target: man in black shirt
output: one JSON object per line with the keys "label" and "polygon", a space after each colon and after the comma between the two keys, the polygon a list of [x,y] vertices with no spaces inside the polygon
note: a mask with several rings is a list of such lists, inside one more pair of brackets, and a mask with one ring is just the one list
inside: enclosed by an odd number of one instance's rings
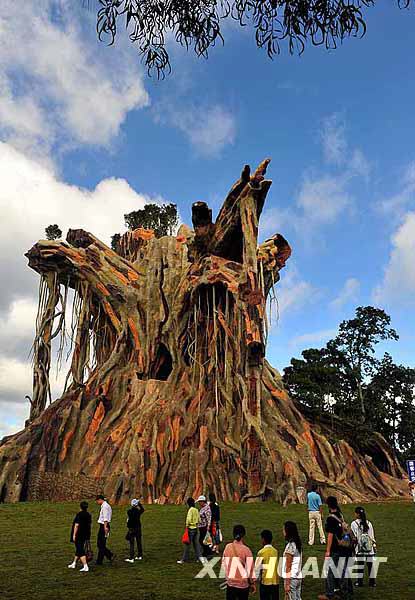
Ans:
{"label": "man in black shirt", "polygon": [[[130,544],[130,557],[124,560],[130,563],[134,563],[134,560],[142,560],[142,539],[141,520],[141,516],[144,512],[144,508],[136,498],[131,501],[131,507],[127,512],[128,519],[127,524],[128,532],[126,538]],[[137,545],[137,554],[134,558],[135,541]]]}
{"label": "man in black shirt", "polygon": [[326,594],[319,595],[319,600],[329,600],[334,597],[336,588],[339,588],[341,598],[345,600],[352,598],[353,590],[351,579],[348,576],[348,564],[352,555],[352,550],[339,543],[342,539],[344,534],[343,527],[343,518],[336,498],[331,496],[327,498],[327,504],[329,512],[326,522],[327,544],[326,548],[325,559],[328,563],[328,571],[326,577]]}
{"label": "man in black shirt", "polygon": [[74,569],[78,559],[81,560],[82,565],[81,572],[88,572],[89,568],[87,562],[85,544],[90,541],[91,533],[91,527],[92,519],[91,514],[87,511],[88,507],[88,502],[81,502],[80,506],[81,511],[76,515],[72,525],[71,536],[71,540],[75,545],[75,556],[73,562],[67,567]]}

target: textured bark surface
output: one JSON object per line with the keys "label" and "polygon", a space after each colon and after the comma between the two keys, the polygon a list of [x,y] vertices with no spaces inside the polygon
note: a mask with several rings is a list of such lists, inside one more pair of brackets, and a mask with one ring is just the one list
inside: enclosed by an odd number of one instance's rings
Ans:
{"label": "textured bark surface", "polygon": [[[211,489],[222,499],[247,500],[270,498],[283,503],[299,501],[299,488],[314,480],[343,499],[360,501],[403,494],[405,489],[401,470],[382,437],[371,439],[371,457],[361,454],[351,440],[335,440],[328,425],[310,423],[286,394],[280,376],[264,359],[267,333],[266,300],[292,250],[279,233],[257,247],[258,222],[271,182],[263,178],[269,161],[264,161],[252,176],[247,166],[227,197],[214,224],[209,207],[201,201],[193,205],[193,230],[183,225],[176,236],[156,239],[151,231],[139,229],[122,236],[117,254],[85,230],[68,231],[67,241],[39,241],[28,253],[29,265],[41,275],[40,298],[34,347],[34,385],[30,420],[23,431],[0,442],[0,500],[61,499],[78,498],[104,486],[106,494],[115,501],[125,501],[135,495],[149,502],[177,502]],[[61,336],[58,360],[62,360],[67,334],[74,348],[64,396],[47,407],[52,340]],[[65,323],[68,288],[76,290],[71,325]]]}

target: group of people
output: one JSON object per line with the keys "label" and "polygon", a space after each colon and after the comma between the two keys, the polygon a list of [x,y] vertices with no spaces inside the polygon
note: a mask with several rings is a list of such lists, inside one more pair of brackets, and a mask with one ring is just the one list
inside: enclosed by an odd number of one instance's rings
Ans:
{"label": "group of people", "polygon": [[[93,555],[90,542],[92,525],[92,517],[88,510],[88,502],[81,502],[80,506],[80,510],[75,517],[72,525],[71,534],[71,540],[75,545],[75,555],[73,561],[67,567],[75,570],[78,560],[82,563],[81,572],[89,572],[88,562],[92,560]],[[142,539],[141,516],[145,509],[137,499],[132,499],[130,508],[127,512],[127,530],[126,539],[129,543],[130,549],[129,558],[124,559],[126,562],[133,563],[137,560],[142,560]],[[115,555],[107,546],[107,541],[110,534],[112,515],[112,509],[110,505],[103,495],[98,495],[95,500],[100,507],[98,522],[97,548],[98,552],[95,565],[102,565],[105,557],[111,562],[115,559]]]}
{"label": "group of people", "polygon": [[[376,543],[373,525],[367,518],[364,507],[355,508],[355,518],[350,526],[346,523],[337,500],[334,496],[328,497],[326,501],[329,513],[323,528],[323,502],[314,485],[307,497],[307,502],[309,517],[309,546],[314,545],[315,531],[317,525],[320,537],[320,543],[326,546],[324,558],[327,562],[326,587],[325,593],[319,594],[319,600],[328,600],[335,598],[350,599],[353,593],[353,581],[358,588],[364,586],[364,571],[367,566],[370,587],[376,587],[374,564],[376,553]],[[233,533],[234,540],[224,548],[222,561],[226,578],[226,600],[247,600],[251,591],[255,592],[258,582],[260,600],[277,600],[279,596],[279,575],[283,577],[285,600],[301,600],[303,551],[301,540],[296,522],[286,521],[283,528],[285,543],[282,559],[282,569],[278,569],[279,563],[277,550],[272,544],[272,532],[266,529],[261,532],[261,548],[254,562],[252,550],[243,542],[246,533],[244,525],[235,525]],[[350,577],[352,566],[355,572],[355,578]]]}
{"label": "group of people", "polygon": [[[214,493],[210,493],[208,502],[206,496],[200,495],[196,501],[192,498],[188,498],[187,503],[188,509],[186,517],[186,528],[183,540],[184,544],[184,549],[182,558],[176,562],[181,565],[189,561],[190,555],[190,548],[193,547],[197,559],[204,563],[208,560],[208,557],[219,552],[219,546],[222,540],[222,536],[220,528],[220,508]],[[196,508],[196,503],[199,505],[200,509]]]}
{"label": "group of people", "polygon": [[[282,555],[282,570],[280,564],[278,551],[273,545],[273,533],[265,528],[260,535],[261,547],[254,561],[252,550],[245,543],[246,529],[241,523],[233,528],[233,541],[225,545],[222,557],[222,564],[225,576],[226,600],[247,600],[251,592],[255,592],[258,585],[260,600],[275,600],[279,599],[280,575],[283,579],[285,600],[301,600],[303,556],[303,546],[297,525],[292,521],[285,521],[283,528],[285,545]],[[365,511],[362,507],[355,508],[355,519],[350,525],[346,523],[336,498],[332,495],[325,500],[329,513],[323,527],[323,501],[315,486],[307,494],[307,505],[309,517],[309,546],[314,545],[316,528],[319,533],[320,543],[326,545],[325,558],[328,563],[325,593],[319,596],[319,600],[329,600],[335,597],[349,599],[353,591],[353,580],[356,586],[363,586],[365,567],[368,571],[370,587],[376,586],[374,563],[376,552],[376,543],[373,525],[367,518]],[[183,540],[184,550],[178,565],[189,561],[192,546],[197,560],[205,565],[212,556],[221,553],[219,549],[222,539],[220,523],[221,515],[220,507],[214,494],[208,496],[200,495],[195,501],[192,497],[187,500],[187,512]],[[72,523],[71,540],[75,545],[75,556],[68,568],[75,569],[78,561],[82,563],[81,572],[88,572],[92,554],[90,543],[92,524],[92,518],[88,510],[88,503],[81,501],[80,510]],[[127,514],[127,531],[126,538],[130,546],[130,552],[126,562],[133,563],[143,558],[141,520],[144,509],[139,500],[133,499]],[[112,517],[112,508],[103,495],[99,495],[96,499],[99,506],[97,545],[98,549],[96,564],[101,565],[106,557],[111,563],[116,555],[107,547]],[[352,566],[357,573],[357,578],[350,578],[350,570]]]}

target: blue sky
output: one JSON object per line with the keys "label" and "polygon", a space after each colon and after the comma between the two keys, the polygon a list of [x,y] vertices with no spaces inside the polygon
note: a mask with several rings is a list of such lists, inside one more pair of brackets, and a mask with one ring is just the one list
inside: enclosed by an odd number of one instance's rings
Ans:
{"label": "blue sky", "polygon": [[[121,39],[114,49],[95,41],[93,13],[79,9],[75,19],[69,20],[68,1],[41,0],[40,5],[29,0],[26,7],[28,23],[39,19],[30,42],[20,45],[17,13],[2,18],[10,39],[0,44],[0,130],[2,142],[0,166],[6,179],[0,205],[4,227],[13,232],[13,267],[3,264],[3,273],[12,283],[0,306],[3,329],[0,352],[0,430],[13,431],[24,419],[23,391],[30,382],[24,350],[33,334],[30,325],[35,303],[36,278],[27,271],[21,255],[41,234],[49,216],[68,228],[82,214],[85,226],[107,240],[110,233],[120,231],[123,213],[149,199],[177,203],[183,221],[190,223],[190,206],[196,200],[207,200],[215,212],[245,163],[254,165],[267,156],[273,158],[268,173],[273,182],[262,220],[261,237],[280,231],[289,241],[294,252],[276,289],[281,312],[270,333],[268,357],[280,371],[304,348],[323,345],[342,319],[351,317],[356,305],[375,304],[387,310],[402,339],[387,347],[398,362],[414,365],[415,324],[414,319],[415,268],[412,257],[415,249],[415,97],[413,24],[415,11],[398,11],[391,2],[367,11],[368,32],[363,40],[348,40],[336,52],[309,47],[301,57],[288,55],[286,49],[272,62],[255,46],[251,29],[226,28],[226,44],[213,49],[207,62],[172,45],[173,74],[162,82],[145,77],[133,47]],[[25,228],[21,224],[21,197],[25,198]],[[23,321],[25,326],[17,344],[14,331]],[[14,35],[20,50],[9,50]]]}

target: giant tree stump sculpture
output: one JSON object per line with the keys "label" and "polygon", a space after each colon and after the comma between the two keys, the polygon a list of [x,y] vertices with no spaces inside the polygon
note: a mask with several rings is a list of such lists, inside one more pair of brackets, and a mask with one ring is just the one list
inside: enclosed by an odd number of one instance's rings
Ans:
{"label": "giant tree stump sculpture", "polygon": [[[278,234],[257,247],[258,222],[271,182],[264,178],[269,160],[264,161],[252,176],[248,166],[230,191],[214,224],[211,211],[203,201],[193,204],[193,230],[183,225],[176,237],[155,238],[152,231],[140,229],[124,234],[116,253],[85,230],[70,230],[66,241],[39,241],[27,254],[30,266],[41,275],[40,298],[34,347],[34,381],[30,420],[22,432],[4,439],[0,445],[0,499],[10,501],[39,498],[62,499],[82,496],[104,486],[106,494],[118,502],[137,496],[149,502],[182,502],[185,498],[211,489],[220,499],[247,500],[271,498],[284,503],[298,501],[298,488],[312,480],[343,498],[358,500],[395,495],[403,490],[400,468],[381,437],[375,440],[376,451],[383,455],[382,472],[368,456],[363,456],[346,440],[329,441],[331,431],[324,425],[313,426],[287,396],[278,373],[264,360],[267,331],[266,300],[291,252],[288,242]],[[68,288],[75,290],[70,333],[74,351],[63,397],[47,406],[48,398],[53,339],[62,336],[57,361],[62,360],[68,327],[65,322]],[[60,479],[63,486],[53,484]]]}

